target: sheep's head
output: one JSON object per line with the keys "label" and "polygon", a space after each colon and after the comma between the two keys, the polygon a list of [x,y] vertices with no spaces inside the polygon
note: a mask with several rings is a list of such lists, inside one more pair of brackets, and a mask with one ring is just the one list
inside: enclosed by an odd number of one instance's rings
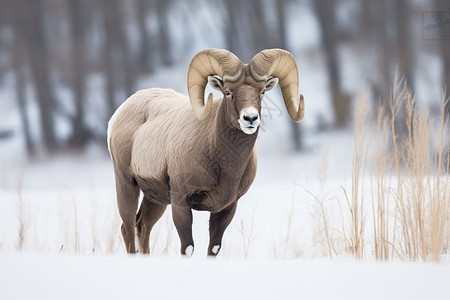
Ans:
{"label": "sheep's head", "polygon": [[260,124],[261,102],[264,93],[276,86],[279,81],[286,107],[291,118],[296,122],[302,121],[304,113],[304,102],[302,94],[299,103],[297,102],[298,84],[298,72],[296,62],[290,53],[281,49],[274,49],[264,50],[255,55],[248,65],[244,64],[232,53],[226,50],[218,49],[205,49],[197,54],[192,60],[188,72],[188,89],[191,102],[196,117],[200,120],[208,118],[211,112],[212,104],[212,94],[209,94],[206,104],[204,102],[204,93],[207,82],[214,88],[222,91],[228,112],[227,117],[229,122],[247,134],[253,134]]}

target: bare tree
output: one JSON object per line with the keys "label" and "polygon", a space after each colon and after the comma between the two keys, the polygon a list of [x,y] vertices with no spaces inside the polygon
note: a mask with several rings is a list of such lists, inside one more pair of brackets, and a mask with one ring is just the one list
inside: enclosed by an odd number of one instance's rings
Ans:
{"label": "bare tree", "polygon": [[151,0],[137,0],[137,12],[136,10],[137,15],[138,27],[141,45],[139,52],[139,68],[141,72],[152,72],[153,68],[154,68],[153,61],[151,54],[151,50],[150,35],[147,24],[147,20],[149,16],[148,14],[151,4]]}
{"label": "bare tree", "polygon": [[350,112],[350,97],[342,90],[339,71],[339,66],[337,46],[338,46],[335,16],[336,11],[335,0],[314,0],[314,6],[320,27],[321,31],[321,36],[323,48],[325,52],[327,60],[328,77],[329,81],[332,99],[332,103],[335,119],[335,127],[344,127],[349,120]]}
{"label": "bare tree", "polygon": [[[446,96],[450,98],[450,44],[447,40],[447,42],[443,42],[441,45],[442,49],[442,54],[444,63],[443,72],[443,76],[444,86],[446,90]],[[450,102],[447,102],[445,108],[446,115],[448,120],[450,120]]]}
{"label": "bare tree", "polygon": [[[277,34],[270,34],[271,40],[269,43],[270,47],[279,47],[285,49],[289,49],[286,35],[287,33],[287,23],[288,21],[286,13],[287,7],[286,9],[287,0],[275,0],[274,4],[275,4],[276,19],[275,23],[276,27],[274,31]],[[289,122],[294,143],[294,148],[297,152],[303,149],[302,137],[302,133],[301,128],[299,124],[293,122]]]}
{"label": "bare tree", "polygon": [[364,0],[362,4],[362,11],[360,15],[361,31],[358,39],[363,41],[365,51],[371,51],[375,54],[374,61],[378,62],[374,66],[373,63],[368,67],[374,74],[371,79],[372,91],[374,95],[374,99],[381,105],[385,107],[386,111],[389,111],[389,90],[394,78],[391,68],[393,64],[392,59],[392,41],[388,41],[388,29],[393,27],[389,18],[386,0],[376,1]]}
{"label": "bare tree", "polygon": [[269,27],[265,15],[265,9],[264,5],[265,1],[253,0],[246,1],[232,0],[226,0],[227,18],[228,22],[227,25],[226,36],[228,45],[228,49],[234,53],[244,61],[251,59],[252,55],[259,51],[269,47],[269,41],[273,41],[269,35]]}
{"label": "bare tree", "polygon": [[173,1],[171,0],[156,0],[156,12],[158,23],[158,37],[159,51],[161,58],[162,64],[167,66],[173,64],[173,58],[171,52],[171,41],[169,27],[170,8],[171,8]]}
{"label": "bare tree", "polygon": [[86,70],[86,59],[85,30],[84,25],[86,21],[85,17],[86,12],[83,8],[83,1],[74,1],[68,0],[69,10],[70,26],[72,37],[72,46],[71,44],[72,54],[71,56],[72,60],[72,88],[74,96],[74,101],[75,113],[71,120],[72,122],[72,135],[70,139],[70,145],[73,147],[83,147],[87,143],[88,135],[84,120],[86,96],[86,89],[85,82],[87,73]]}
{"label": "bare tree", "polygon": [[115,89],[114,62],[113,57],[114,53],[113,44],[113,30],[110,24],[114,22],[111,10],[113,9],[109,4],[109,0],[102,0],[102,4],[101,8],[103,13],[103,26],[105,34],[105,43],[103,48],[104,70],[105,75],[106,79],[105,90],[107,106],[109,111],[108,116],[112,115],[116,109],[118,105],[116,100]]}
{"label": "bare tree", "polygon": [[17,0],[18,4],[26,22],[26,36],[28,51],[28,60],[30,65],[31,77],[36,95],[40,116],[41,131],[45,148],[49,151],[54,151],[57,147],[57,143],[54,122],[55,99],[51,88],[49,64],[48,63],[48,52],[44,24],[44,14],[45,10],[43,0],[25,1],[27,0]]}
{"label": "bare tree", "polygon": [[[443,23],[447,25],[439,27],[441,39],[439,42],[440,51],[443,63],[442,75],[442,81],[447,93],[448,98],[450,94],[450,41],[446,40],[450,31],[449,24]],[[442,14],[445,19],[450,19],[450,10],[448,1],[444,0],[435,0],[436,9],[441,10],[443,14]],[[450,103],[447,102],[445,109],[446,116],[449,121],[450,119]],[[449,147],[450,150],[450,144]]]}
{"label": "bare tree", "polygon": [[411,17],[410,4],[408,0],[395,0],[395,16],[397,32],[396,37],[397,45],[396,43],[398,65],[400,74],[404,77],[407,83],[411,88],[411,90],[414,90],[413,70],[414,68],[414,56],[411,38]]}
{"label": "bare tree", "polygon": [[[7,4],[9,4],[9,0],[0,0],[0,28],[3,28],[1,27],[6,26],[7,21],[6,19],[8,15]],[[5,50],[3,49],[5,48],[4,46],[3,37],[0,33],[0,55],[2,55]],[[2,80],[3,70],[4,66],[0,63],[0,84]]]}
{"label": "bare tree", "polygon": [[33,156],[35,152],[35,148],[30,129],[30,122],[28,112],[28,102],[25,94],[26,86],[26,64],[27,60],[26,49],[26,44],[24,38],[26,34],[25,22],[23,14],[21,14],[20,5],[20,1],[10,1],[8,10],[2,11],[8,13],[11,27],[12,27],[14,33],[13,42],[13,49],[10,53],[12,57],[12,66],[14,70],[16,99],[18,104],[19,112],[25,144],[28,155]]}
{"label": "bare tree", "polygon": [[246,3],[246,9],[249,13],[247,14],[250,25],[251,33],[249,33],[249,36],[252,40],[251,50],[250,48],[249,51],[251,53],[256,53],[266,48],[272,47],[269,44],[270,39],[269,28],[265,15],[264,1],[256,0],[249,1],[245,1],[242,3]]}
{"label": "bare tree", "polygon": [[123,9],[119,0],[102,0],[103,21],[103,25],[105,33],[104,58],[106,81],[106,94],[108,106],[110,111],[111,116],[119,104],[116,100],[116,87],[122,86],[125,94],[130,95],[134,92],[135,69],[131,59],[125,32],[124,14]]}
{"label": "bare tree", "polygon": [[225,2],[227,13],[227,18],[226,35],[227,45],[228,49],[234,53],[239,56],[241,51],[241,48],[239,36],[240,36],[239,31],[239,22],[241,22],[241,18],[239,18],[240,8],[239,3],[241,2],[238,0],[227,0]]}

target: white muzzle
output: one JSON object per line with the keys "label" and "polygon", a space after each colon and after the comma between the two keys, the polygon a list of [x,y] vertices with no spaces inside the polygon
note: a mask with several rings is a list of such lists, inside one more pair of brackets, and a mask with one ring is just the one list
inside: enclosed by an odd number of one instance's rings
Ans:
{"label": "white muzzle", "polygon": [[260,118],[259,113],[257,109],[253,107],[247,107],[249,108],[245,108],[241,111],[239,121],[240,127],[243,132],[247,134],[251,134],[255,133],[257,129],[260,124]]}

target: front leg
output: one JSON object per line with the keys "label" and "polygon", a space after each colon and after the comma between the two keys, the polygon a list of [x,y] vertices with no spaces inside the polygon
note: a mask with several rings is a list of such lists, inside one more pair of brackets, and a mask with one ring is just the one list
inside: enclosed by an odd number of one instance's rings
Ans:
{"label": "front leg", "polygon": [[210,242],[208,248],[208,256],[216,256],[219,252],[221,248],[222,240],[223,235],[226,229],[232,220],[235,214],[237,206],[237,201],[236,201],[221,211],[217,213],[211,213],[210,218],[209,224]]}
{"label": "front leg", "polygon": [[194,245],[192,233],[192,210],[188,207],[183,207],[172,205],[172,214],[173,220],[179,236],[181,244],[181,249],[180,251],[182,255],[192,256],[194,248]]}

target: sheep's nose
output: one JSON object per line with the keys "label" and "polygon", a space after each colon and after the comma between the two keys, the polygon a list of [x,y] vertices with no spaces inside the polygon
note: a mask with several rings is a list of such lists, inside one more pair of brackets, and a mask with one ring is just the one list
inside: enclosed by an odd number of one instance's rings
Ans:
{"label": "sheep's nose", "polygon": [[254,121],[258,119],[258,115],[256,114],[252,114],[250,115],[245,115],[244,114],[243,119],[247,121],[251,124],[253,124]]}
{"label": "sheep's nose", "polygon": [[241,129],[244,133],[248,134],[252,134],[255,133],[260,124],[260,119],[259,112],[256,108],[252,107],[247,107],[242,110],[238,121]]}

